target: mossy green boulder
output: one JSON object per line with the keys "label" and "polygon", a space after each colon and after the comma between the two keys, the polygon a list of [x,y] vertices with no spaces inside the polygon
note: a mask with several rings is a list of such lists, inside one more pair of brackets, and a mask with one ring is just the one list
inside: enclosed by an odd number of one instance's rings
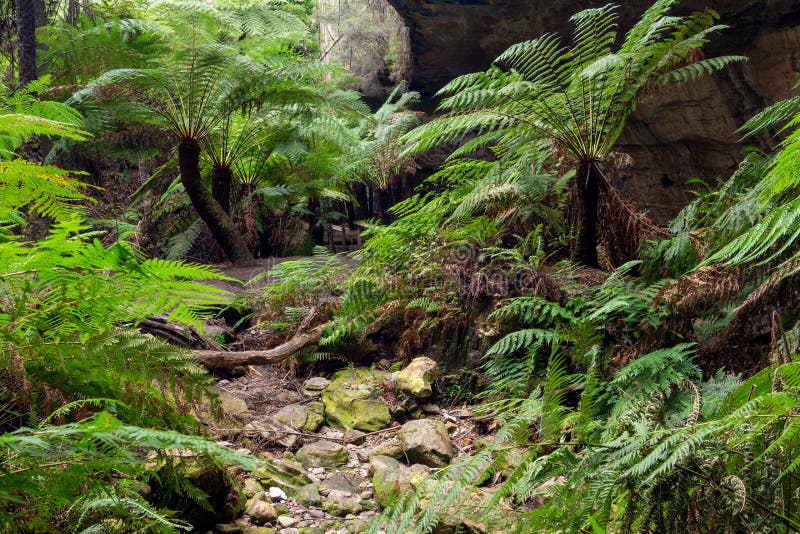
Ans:
{"label": "mossy green boulder", "polygon": [[347,430],[354,429],[369,432],[380,430],[387,427],[391,422],[391,418],[388,405],[376,398],[381,393],[385,378],[385,373],[367,368],[350,368],[335,373],[329,386],[322,394],[322,399],[324,406],[325,419],[330,425],[341,430]]}
{"label": "mossy green boulder", "polygon": [[393,381],[396,388],[400,391],[418,398],[426,398],[431,396],[433,384],[438,374],[438,366],[436,362],[429,358],[423,356],[413,359],[407,367],[399,372],[393,375]]}
{"label": "mossy green boulder", "polygon": [[307,404],[307,418],[302,430],[310,432],[317,432],[324,422],[324,407],[323,402],[315,401]]}
{"label": "mossy green boulder", "polygon": [[370,461],[370,470],[373,474],[373,484],[375,500],[380,508],[385,508],[397,499],[402,493],[419,487],[427,478],[430,473],[429,468],[423,465],[417,464],[407,467],[389,456],[374,456]]}
{"label": "mossy green boulder", "polygon": [[333,467],[346,464],[348,459],[348,453],[346,448],[339,444],[325,440],[319,441],[307,444],[297,451],[296,457],[304,467]]}

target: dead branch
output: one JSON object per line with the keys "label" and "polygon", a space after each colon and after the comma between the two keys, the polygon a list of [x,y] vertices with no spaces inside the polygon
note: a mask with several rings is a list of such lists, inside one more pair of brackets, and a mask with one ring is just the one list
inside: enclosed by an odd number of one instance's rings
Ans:
{"label": "dead branch", "polygon": [[275,364],[284,361],[303,348],[319,341],[326,324],[321,324],[309,330],[307,329],[317,313],[317,308],[312,308],[302,322],[297,332],[291,339],[276,347],[267,350],[237,351],[239,352],[216,350],[197,350],[193,351],[198,362],[208,368],[227,368],[239,366]]}

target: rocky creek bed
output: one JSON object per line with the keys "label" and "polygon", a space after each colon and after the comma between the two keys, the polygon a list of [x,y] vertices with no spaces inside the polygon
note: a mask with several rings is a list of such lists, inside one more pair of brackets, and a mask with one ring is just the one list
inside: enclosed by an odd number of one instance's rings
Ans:
{"label": "rocky creek bed", "polygon": [[[473,451],[480,434],[469,410],[462,408],[443,408],[434,403],[433,385],[437,374],[437,364],[422,356],[398,372],[362,367],[347,367],[326,378],[318,376],[297,380],[286,375],[286,371],[271,366],[251,367],[243,377],[218,382],[224,418],[212,425],[212,431],[225,443],[268,460],[269,468],[257,474],[238,473],[230,521],[216,525],[210,532],[256,534],[340,534],[364,532],[380,510],[401,493],[418,488],[432,472],[468,455]],[[483,531],[474,526],[466,531]]]}

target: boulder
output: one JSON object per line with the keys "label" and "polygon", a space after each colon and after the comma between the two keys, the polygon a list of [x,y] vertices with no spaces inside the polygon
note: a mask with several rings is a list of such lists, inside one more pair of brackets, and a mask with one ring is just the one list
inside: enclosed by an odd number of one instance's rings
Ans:
{"label": "boulder", "polygon": [[272,417],[276,420],[296,430],[301,430],[306,423],[308,412],[306,406],[299,404],[291,404],[283,407],[273,414]]}
{"label": "boulder", "polygon": [[291,516],[287,515],[279,515],[277,518],[277,522],[279,526],[285,528],[289,528],[293,527],[299,523],[299,520]]}
{"label": "boulder", "polygon": [[367,531],[369,527],[369,523],[361,519],[356,518],[351,520],[346,523],[346,527],[348,534],[359,534]]}
{"label": "boulder", "polygon": [[345,446],[326,440],[323,440],[305,445],[297,451],[296,457],[304,467],[333,467],[346,464],[348,459],[348,452]]}
{"label": "boulder", "polygon": [[305,485],[312,483],[307,475],[304,468],[301,464],[285,459],[279,459],[267,458],[267,463],[256,472],[262,483],[266,483],[271,486],[279,487],[288,492],[292,493]]}
{"label": "boulder", "polygon": [[370,462],[370,470],[373,474],[374,497],[379,507],[384,508],[391,504],[402,492],[414,490],[420,486],[430,473],[429,468],[423,465],[415,464],[410,467],[405,466],[393,458],[382,456],[374,456]]}
{"label": "boulder", "polygon": [[331,490],[323,504],[323,509],[329,513],[336,516],[343,517],[349,514],[358,514],[362,509],[360,496],[350,493],[337,490]]}
{"label": "boulder", "polygon": [[412,360],[410,364],[404,369],[394,375],[393,380],[394,386],[400,391],[418,398],[426,398],[431,396],[432,392],[432,385],[438,374],[438,366],[436,362],[429,358],[425,357],[419,357]]}
{"label": "boulder", "polygon": [[332,426],[341,430],[355,429],[370,432],[380,430],[387,427],[391,422],[391,418],[388,405],[383,402],[372,399],[370,391],[363,389],[334,389],[330,388],[322,393],[326,420]]}
{"label": "boulder", "polygon": [[217,392],[220,403],[220,407],[224,415],[231,416],[238,416],[249,410],[248,406],[244,400],[224,390],[219,389]]}
{"label": "boulder", "polygon": [[442,409],[438,405],[432,404],[425,404],[420,407],[421,411],[427,414],[434,415],[439,415],[442,413]]}
{"label": "boulder", "polygon": [[368,456],[371,458],[378,455],[391,457],[397,459],[401,459],[403,456],[403,448],[402,444],[398,438],[394,437],[387,440],[377,445],[370,450]]}
{"label": "boulder", "polygon": [[252,522],[257,525],[263,525],[268,522],[273,521],[277,518],[277,513],[271,502],[269,501],[264,492],[260,492],[248,501],[245,511],[245,514],[250,516]]}
{"label": "boulder", "polygon": [[244,481],[242,488],[242,493],[245,497],[250,498],[259,493],[264,491],[263,486],[255,479],[249,478]]}
{"label": "boulder", "polygon": [[380,455],[377,455],[370,458],[369,467],[369,472],[374,475],[377,471],[397,471],[402,465],[399,461],[394,458]]}
{"label": "boulder", "polygon": [[268,494],[270,498],[273,502],[278,501],[283,501],[288,500],[286,493],[280,488],[273,486],[268,489]]}
{"label": "boulder", "polygon": [[322,489],[341,491],[354,494],[358,494],[358,489],[345,477],[341,474],[335,473],[321,483],[319,487]]}
{"label": "boulder", "polygon": [[310,402],[306,405],[307,409],[307,418],[302,430],[309,432],[317,432],[324,422],[324,403],[317,401]]}
{"label": "boulder", "polygon": [[322,502],[322,498],[319,492],[319,487],[315,484],[309,484],[300,488],[295,495],[295,501],[302,506],[306,507],[319,506]]}
{"label": "boulder", "polygon": [[444,467],[451,461],[454,455],[453,446],[444,424],[439,421],[428,419],[421,419],[407,422],[401,428],[398,435],[404,453],[411,462],[418,463],[432,467]]}
{"label": "boulder", "polygon": [[305,381],[301,387],[301,393],[307,397],[319,397],[324,390],[331,384],[331,381],[323,377],[311,377]]}
{"label": "boulder", "polygon": [[328,389],[364,389],[372,392],[380,390],[385,382],[386,376],[386,372],[367,367],[349,367],[338,371],[333,374]]}
{"label": "boulder", "polygon": [[272,415],[272,419],[297,431],[301,431],[316,432],[324,421],[324,405],[320,402],[312,402],[307,405],[299,404],[292,404],[283,407]]}

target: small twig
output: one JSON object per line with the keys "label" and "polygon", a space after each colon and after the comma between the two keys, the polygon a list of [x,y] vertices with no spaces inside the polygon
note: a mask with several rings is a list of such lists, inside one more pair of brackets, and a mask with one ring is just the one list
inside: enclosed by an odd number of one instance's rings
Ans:
{"label": "small twig", "polygon": [[363,439],[372,436],[399,430],[402,427],[399,425],[397,426],[396,426],[380,430],[367,433],[363,435],[356,439]]}
{"label": "small twig", "polygon": [[371,436],[399,430],[402,426],[396,426],[372,432],[371,432],[350,440],[346,440],[343,438],[337,438],[315,434],[286,430],[264,431],[246,430],[242,428],[218,428],[214,431],[227,435],[239,433],[252,432],[267,434],[284,435],[292,435],[310,439],[323,440],[332,441],[345,444],[351,443],[355,440],[362,439]]}

